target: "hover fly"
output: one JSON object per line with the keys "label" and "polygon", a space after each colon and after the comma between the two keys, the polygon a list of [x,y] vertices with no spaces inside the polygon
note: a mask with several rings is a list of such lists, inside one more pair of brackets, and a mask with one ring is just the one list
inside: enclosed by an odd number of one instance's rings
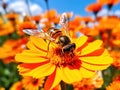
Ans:
{"label": "hover fly", "polygon": [[75,43],[72,43],[71,41],[69,32],[68,27],[68,18],[66,13],[63,13],[60,18],[59,25],[60,23],[61,28],[60,29],[53,27],[49,28],[47,32],[45,32],[41,29],[36,30],[28,29],[24,29],[23,32],[29,35],[35,36],[39,38],[41,38],[45,40],[50,40],[48,41],[53,42],[61,46],[62,46],[62,52],[64,53],[69,52],[73,52],[76,47]]}

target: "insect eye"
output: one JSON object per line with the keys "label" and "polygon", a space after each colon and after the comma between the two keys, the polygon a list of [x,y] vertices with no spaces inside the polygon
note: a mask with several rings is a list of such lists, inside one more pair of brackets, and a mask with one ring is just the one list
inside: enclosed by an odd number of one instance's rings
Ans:
{"label": "insect eye", "polygon": [[71,42],[69,38],[66,36],[60,36],[59,39],[60,44],[63,46],[64,46],[70,43]]}

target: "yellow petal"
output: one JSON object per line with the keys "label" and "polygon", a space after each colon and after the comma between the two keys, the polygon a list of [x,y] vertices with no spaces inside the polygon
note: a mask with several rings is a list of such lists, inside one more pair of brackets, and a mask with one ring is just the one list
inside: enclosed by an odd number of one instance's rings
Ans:
{"label": "yellow petal", "polygon": [[76,48],[81,47],[88,39],[88,37],[84,36],[80,36],[80,37],[74,40],[74,41],[76,44]]}
{"label": "yellow petal", "polygon": [[17,54],[15,58],[16,61],[21,62],[28,63],[32,63],[43,62],[47,60],[47,58],[39,56],[33,56],[21,54]]}
{"label": "yellow petal", "polygon": [[95,72],[96,71],[91,71],[81,67],[80,70],[81,76],[84,78],[89,78],[93,76],[94,76]]}
{"label": "yellow petal", "polygon": [[47,50],[43,50],[41,47],[41,49],[37,47],[30,41],[27,43],[27,46],[30,50],[40,52],[47,52]]}
{"label": "yellow petal", "polygon": [[97,40],[93,42],[88,44],[83,50],[82,48],[81,55],[85,55],[90,53],[98,49],[99,49],[102,44],[102,41],[101,40]]}
{"label": "yellow petal", "polygon": [[103,54],[100,56],[90,56],[86,57],[88,56],[84,57],[80,57],[80,60],[83,62],[85,62],[93,64],[102,64],[100,65],[104,64],[102,65],[107,64],[112,64],[113,62],[113,58],[111,57],[110,56],[106,50],[105,50]]}
{"label": "yellow petal", "polygon": [[104,65],[98,64],[93,64],[82,62],[82,67],[90,70],[103,70],[109,67],[111,65],[109,64],[102,64]]}
{"label": "yellow petal", "polygon": [[55,66],[53,64],[49,63],[44,65],[43,65],[36,68],[28,72],[23,74],[25,76],[32,76],[34,78],[39,78],[50,75],[50,74],[54,72],[55,68]]}
{"label": "yellow petal", "polygon": [[39,52],[31,50],[24,50],[21,54],[32,56],[46,56],[48,54],[46,52],[40,51]]}
{"label": "yellow petal", "polygon": [[63,68],[62,71],[62,77],[61,77],[63,81],[69,84],[74,83],[72,82],[80,81],[82,78],[80,74],[79,70],[76,69],[72,70],[67,67],[65,68]]}
{"label": "yellow petal", "polygon": [[31,36],[30,39],[31,42],[37,47],[41,49],[47,50],[48,44],[45,40],[44,42],[44,39],[35,37],[33,36]]}

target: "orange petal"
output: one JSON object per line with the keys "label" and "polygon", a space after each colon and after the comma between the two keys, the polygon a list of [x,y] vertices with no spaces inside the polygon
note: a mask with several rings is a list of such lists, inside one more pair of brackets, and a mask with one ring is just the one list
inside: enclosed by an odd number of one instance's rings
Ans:
{"label": "orange petal", "polygon": [[31,70],[36,68],[42,65],[49,63],[49,60],[47,60],[47,61],[39,63],[24,63],[19,65],[20,67],[27,68]]}
{"label": "orange petal", "polygon": [[57,68],[56,70],[56,74],[55,79],[51,87],[51,89],[52,89],[58,85],[60,83],[62,74],[60,68]]}
{"label": "orange petal", "polygon": [[44,90],[50,90],[51,87],[54,81],[56,74],[56,69],[47,79],[45,83]]}

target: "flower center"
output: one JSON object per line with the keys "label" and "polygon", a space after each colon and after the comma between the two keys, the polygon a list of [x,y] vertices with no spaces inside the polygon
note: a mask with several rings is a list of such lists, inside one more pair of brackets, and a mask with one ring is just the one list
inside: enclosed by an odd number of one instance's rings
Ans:
{"label": "flower center", "polygon": [[66,66],[70,68],[71,69],[80,69],[81,65],[81,60],[79,60],[78,56],[76,56],[74,52],[68,52],[64,53],[62,50],[62,48],[57,48],[53,49],[50,53],[50,59],[51,63],[57,66],[58,67],[66,67]]}
{"label": "flower center", "polygon": [[33,79],[32,83],[34,84],[32,85],[37,85],[38,83],[38,79]]}

